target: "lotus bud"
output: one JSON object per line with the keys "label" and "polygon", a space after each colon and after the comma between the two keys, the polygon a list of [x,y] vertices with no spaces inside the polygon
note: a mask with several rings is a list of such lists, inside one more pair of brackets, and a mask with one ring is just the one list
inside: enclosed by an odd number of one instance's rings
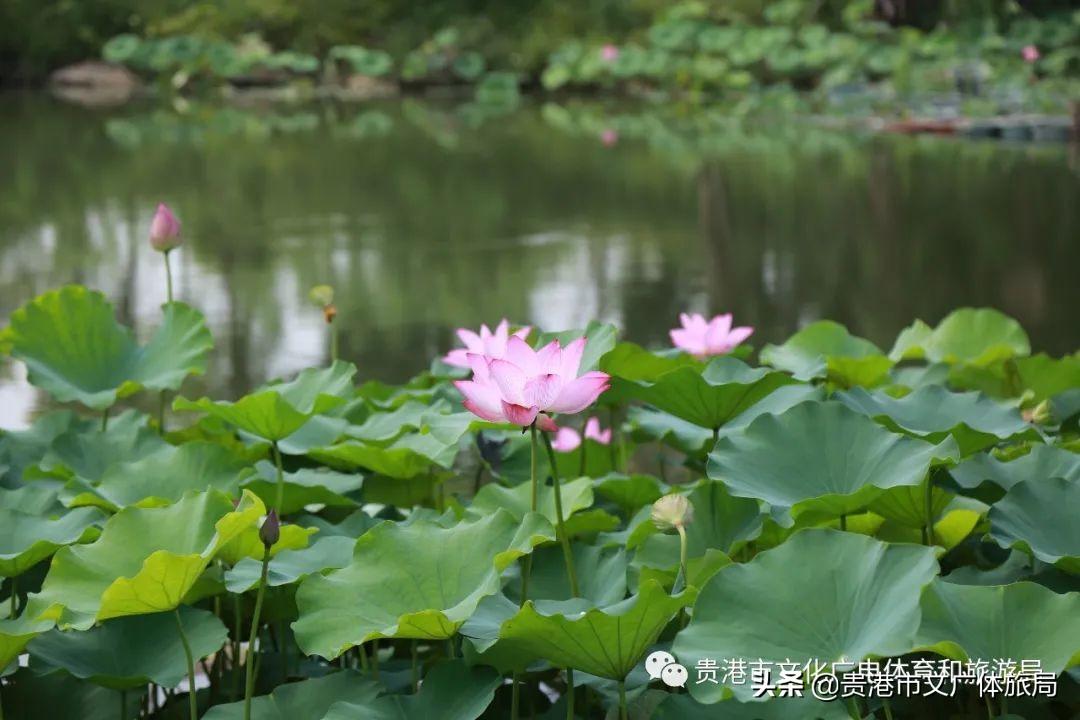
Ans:
{"label": "lotus bud", "polygon": [[692,506],[685,496],[678,494],[670,494],[659,499],[652,505],[651,518],[656,527],[662,531],[683,528],[693,520],[693,510]]}
{"label": "lotus bud", "polygon": [[156,251],[167,253],[182,244],[180,233],[181,229],[180,222],[166,204],[160,203],[157,208],[150,227],[150,243]]}
{"label": "lotus bud", "polygon": [[267,550],[277,543],[280,537],[280,524],[276,510],[271,509],[265,518],[259,530],[259,537]]}
{"label": "lotus bud", "polygon": [[332,286],[323,284],[315,286],[310,290],[309,295],[310,300],[316,305],[324,308],[333,304],[334,300],[334,290]]}
{"label": "lotus bud", "polygon": [[1022,412],[1023,418],[1028,422],[1034,424],[1046,424],[1050,422],[1051,418],[1051,410],[1049,400],[1044,400],[1036,406]]}

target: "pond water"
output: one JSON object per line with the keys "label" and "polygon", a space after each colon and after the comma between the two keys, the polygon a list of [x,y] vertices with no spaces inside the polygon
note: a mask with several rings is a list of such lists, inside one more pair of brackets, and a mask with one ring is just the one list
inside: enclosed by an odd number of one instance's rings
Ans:
{"label": "pond water", "polygon": [[[358,364],[361,377],[401,382],[454,344],[453,329],[508,318],[554,330],[582,325],[594,318],[618,323],[629,340],[663,346],[680,310],[733,311],[738,323],[755,325],[754,343],[779,341],[810,320],[832,317],[887,348],[898,331],[917,317],[933,323],[958,305],[992,305],[1021,320],[1037,349],[1059,354],[1077,350],[1075,310],[1080,302],[1080,161],[1075,147],[831,132],[804,122],[760,124],[675,108],[526,105],[497,112],[470,105],[399,101],[360,107],[333,105],[262,108],[128,106],[111,110],[81,108],[40,96],[0,95],[0,320],[33,295],[65,283],[80,282],[108,293],[123,319],[144,334],[155,324],[165,293],[161,258],[145,242],[155,203],[167,201],[182,219],[186,245],[173,256],[178,297],[207,313],[217,345],[211,371],[186,391],[235,396],[263,381],[321,361],[326,344],[320,311],[306,300],[309,287],[326,282],[337,288],[342,356]],[[0,371],[0,426],[22,426],[45,401],[26,385],[21,366],[7,362]]]}

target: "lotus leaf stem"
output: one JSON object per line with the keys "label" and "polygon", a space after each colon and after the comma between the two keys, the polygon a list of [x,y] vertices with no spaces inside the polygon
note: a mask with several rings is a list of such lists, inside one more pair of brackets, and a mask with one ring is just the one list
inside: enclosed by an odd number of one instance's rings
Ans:
{"label": "lotus leaf stem", "polygon": [[272,445],[272,452],[274,456],[276,471],[276,495],[275,508],[280,516],[284,514],[282,510],[284,497],[284,475],[280,450],[276,440]]}
{"label": "lotus leaf stem", "polygon": [[618,681],[619,709],[620,720],[628,720],[628,709],[626,697],[625,679]]}
{"label": "lotus leaf stem", "polygon": [[184,630],[178,606],[174,611],[174,615],[185,656],[186,661],[189,687],[188,689],[189,709],[190,720],[198,720],[198,713],[196,689],[194,660],[191,648]]}
{"label": "lotus leaf stem", "polygon": [[573,597],[580,597],[580,593],[574,565],[573,555],[568,535],[565,528],[565,522],[562,504],[559,474],[557,469],[555,453],[549,436],[545,434],[543,438],[549,461],[554,493],[557,525],[559,540],[562,546],[570,588]]}

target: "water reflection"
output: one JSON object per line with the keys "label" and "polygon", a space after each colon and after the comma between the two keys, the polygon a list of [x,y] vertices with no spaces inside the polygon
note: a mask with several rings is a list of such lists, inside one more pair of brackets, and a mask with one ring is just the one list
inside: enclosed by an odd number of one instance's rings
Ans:
{"label": "water reflection", "polygon": [[[155,324],[164,295],[161,260],[144,242],[156,202],[167,200],[182,218],[187,244],[174,255],[178,296],[206,312],[218,345],[211,373],[188,391],[233,396],[261,381],[319,361],[326,345],[320,311],[306,301],[310,286],[328,282],[337,288],[342,355],[360,365],[362,376],[400,382],[452,344],[452,329],[507,317],[553,329],[580,325],[595,317],[619,323],[631,340],[661,344],[680,309],[727,310],[759,328],[755,343],[781,339],[808,320],[830,316],[884,345],[916,315],[932,322],[961,304],[993,305],[1021,319],[1037,348],[1057,353],[1075,350],[1076,267],[1080,266],[1080,180],[1065,146],[1026,146],[832,133],[799,123],[736,122],[720,113],[636,112],[593,106],[524,108],[514,111],[405,102],[356,109],[331,105],[284,110],[188,107],[182,111],[135,107],[111,113],[68,107],[36,96],[0,99],[0,131],[8,170],[0,179],[0,317],[30,297],[65,282],[80,282],[106,291],[125,320],[144,332]],[[22,424],[37,403],[10,362],[0,385],[0,424]]]}

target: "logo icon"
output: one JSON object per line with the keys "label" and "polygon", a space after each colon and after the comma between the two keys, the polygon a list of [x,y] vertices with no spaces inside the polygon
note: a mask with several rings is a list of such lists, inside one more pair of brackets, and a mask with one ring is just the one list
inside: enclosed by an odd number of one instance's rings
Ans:
{"label": "logo icon", "polygon": [[648,656],[645,663],[647,673],[652,680],[660,680],[670,688],[684,687],[688,678],[688,671],[684,666],[678,663],[673,655],[664,651],[655,651]]}

